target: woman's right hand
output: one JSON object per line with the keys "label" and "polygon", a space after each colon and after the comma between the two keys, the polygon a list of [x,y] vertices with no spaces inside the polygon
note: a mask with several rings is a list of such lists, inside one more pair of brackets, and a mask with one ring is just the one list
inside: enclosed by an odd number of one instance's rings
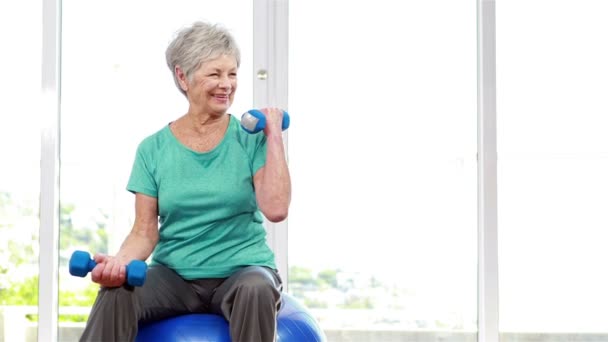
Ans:
{"label": "woman's right hand", "polygon": [[125,283],[126,277],[126,265],[122,263],[115,257],[99,253],[94,255],[94,259],[97,264],[91,272],[91,277],[92,281],[99,284],[104,287],[120,287]]}
{"label": "woman's right hand", "polygon": [[265,108],[261,109],[266,118],[266,125],[264,129],[264,132],[267,136],[273,133],[277,134],[282,136],[282,125],[284,113],[282,109],[278,108]]}

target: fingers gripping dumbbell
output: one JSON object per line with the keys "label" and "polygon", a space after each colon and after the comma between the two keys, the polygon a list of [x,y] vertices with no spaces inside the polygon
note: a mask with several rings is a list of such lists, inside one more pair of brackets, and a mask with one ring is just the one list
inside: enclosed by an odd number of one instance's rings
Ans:
{"label": "fingers gripping dumbbell", "polygon": [[[70,258],[69,267],[69,271],[72,276],[85,277],[97,264],[90,256],[89,252],[81,251],[75,251]],[[126,272],[127,284],[134,286],[141,286],[144,284],[146,277],[147,266],[145,262],[138,260],[132,260],[126,267]]]}
{"label": "fingers gripping dumbbell", "polygon": [[[241,125],[243,129],[249,133],[253,134],[258,132],[262,130],[266,127],[266,118],[264,114],[260,111],[255,109],[251,109],[242,115],[241,120]],[[287,111],[283,111],[282,131],[288,129],[290,124],[290,119],[289,115]]]}

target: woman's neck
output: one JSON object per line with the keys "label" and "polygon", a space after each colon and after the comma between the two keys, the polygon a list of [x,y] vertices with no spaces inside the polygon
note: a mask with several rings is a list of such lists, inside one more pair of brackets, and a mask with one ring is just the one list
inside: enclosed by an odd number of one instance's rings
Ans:
{"label": "woman's neck", "polygon": [[205,134],[211,132],[224,127],[225,120],[228,120],[228,115],[224,113],[225,114],[212,114],[200,112],[195,112],[191,110],[186,114],[182,117],[184,126],[188,129],[198,133]]}

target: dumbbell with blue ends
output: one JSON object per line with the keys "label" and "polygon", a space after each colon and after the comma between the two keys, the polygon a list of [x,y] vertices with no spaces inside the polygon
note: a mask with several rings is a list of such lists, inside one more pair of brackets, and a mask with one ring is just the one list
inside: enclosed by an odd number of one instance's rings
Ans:
{"label": "dumbbell with blue ends", "polygon": [[[72,255],[69,262],[69,271],[72,276],[84,277],[91,271],[92,271],[97,264],[91,257],[89,253],[84,251],[75,251]],[[127,284],[134,286],[142,286],[144,283],[146,278],[147,264],[140,260],[132,260],[126,267],[126,272]]]}
{"label": "dumbbell with blue ends", "polygon": [[[259,110],[255,109],[251,109],[243,114],[241,118],[241,125],[244,130],[249,133],[254,134],[259,132],[263,130],[266,126],[266,118],[264,114]],[[287,111],[283,111],[282,131],[288,129],[290,124],[290,119],[289,115]]]}

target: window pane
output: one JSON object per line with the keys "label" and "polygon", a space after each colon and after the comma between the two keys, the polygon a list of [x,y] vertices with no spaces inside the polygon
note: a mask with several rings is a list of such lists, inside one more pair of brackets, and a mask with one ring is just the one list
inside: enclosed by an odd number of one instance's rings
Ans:
{"label": "window pane", "polygon": [[[165,49],[177,30],[197,20],[205,20],[221,23],[233,32],[240,46],[242,58],[239,87],[231,113],[237,115],[249,109],[252,104],[252,2],[234,1],[208,2],[179,0],[170,2],[122,1],[87,2],[63,0],[62,108],[61,239],[61,307],[67,315],[59,317],[62,322],[78,322],[75,329],[62,329],[61,341],[71,340],[80,334],[96,293],[97,286],[90,282],[90,277],[83,279],[70,277],[66,265],[73,251],[79,249],[92,253],[99,252],[114,254],[131,228],[134,216],[134,196],[125,190],[139,141],[187,112],[187,101],[175,86],[170,72],[165,63]],[[61,323],[67,327],[75,324]]]}
{"label": "window pane", "polygon": [[608,2],[586,0],[578,1],[515,0],[503,2],[497,9],[498,151],[499,158],[498,181],[500,264],[500,328],[504,341],[531,341],[532,331],[537,341],[591,341],[608,340],[608,326],[602,309],[608,305],[608,279],[605,268],[608,252],[604,245],[607,239],[608,171],[608,104],[605,99],[608,92],[608,47],[606,43]]}
{"label": "window pane", "polygon": [[290,2],[289,108],[294,120],[289,132],[290,167],[293,179],[293,196],[289,222],[289,290],[312,308],[331,341],[372,341],[405,340],[436,341],[440,335],[448,341],[465,335],[468,342],[476,339],[477,222],[476,215],[476,10],[474,2],[450,1],[387,1],[363,2],[318,0]]}
{"label": "window pane", "polygon": [[42,2],[0,2],[0,45],[3,49],[0,58],[0,130],[0,341],[22,341],[37,340],[39,229],[40,163],[41,131],[40,120],[41,84],[41,63],[42,31],[41,24]]}

